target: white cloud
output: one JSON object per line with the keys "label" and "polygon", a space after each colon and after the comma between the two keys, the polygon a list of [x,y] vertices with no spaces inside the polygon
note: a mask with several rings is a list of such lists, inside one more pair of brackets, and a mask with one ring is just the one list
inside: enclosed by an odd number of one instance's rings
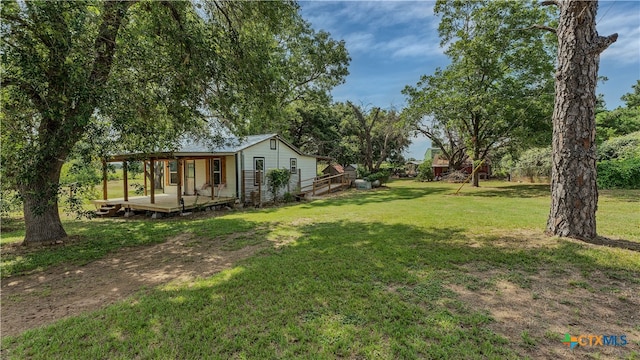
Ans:
{"label": "white cloud", "polygon": [[354,23],[361,23],[367,26],[383,27],[399,25],[405,24],[416,21],[424,21],[433,17],[433,2],[417,1],[359,1],[355,2],[345,2],[343,7],[339,14],[347,18]]}
{"label": "white cloud", "polygon": [[389,41],[379,44],[380,48],[391,53],[393,58],[416,57],[422,57],[443,54],[443,50],[439,46],[438,39],[428,38],[424,36],[409,35],[402,37],[393,39]]}
{"label": "white cloud", "polygon": [[640,62],[640,9],[635,5],[630,12],[627,8],[623,6],[614,10],[610,9],[608,3],[604,3],[605,5],[601,6],[600,12],[597,17],[598,21],[597,30],[600,35],[605,36],[615,33],[619,34],[618,40],[602,53],[601,57],[606,60],[628,64]]}
{"label": "white cloud", "polygon": [[369,52],[377,48],[377,44],[375,44],[375,39],[373,34],[364,32],[353,32],[344,37],[347,48],[350,52]]}

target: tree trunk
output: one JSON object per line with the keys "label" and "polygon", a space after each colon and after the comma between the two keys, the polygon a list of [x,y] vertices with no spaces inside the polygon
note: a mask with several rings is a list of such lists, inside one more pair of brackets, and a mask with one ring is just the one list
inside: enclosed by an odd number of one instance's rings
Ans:
{"label": "tree trunk", "polygon": [[478,172],[474,172],[472,176],[472,183],[474,187],[479,187],[479,176]]}
{"label": "tree trunk", "polygon": [[49,166],[43,166],[41,171],[38,177],[21,186],[21,194],[23,198],[24,208],[25,230],[25,236],[23,244],[28,245],[53,242],[67,236],[60,220],[58,206],[58,187],[62,162],[54,160]]}
{"label": "tree trunk", "polygon": [[596,237],[596,215],[598,196],[596,181],[596,161],[595,124],[596,86],[600,53],[617,38],[617,33],[607,38],[598,36],[595,26],[595,19],[597,8],[597,1],[568,1],[556,3],[560,8],[560,18],[557,30],[558,40],[558,52],[553,119],[553,144],[551,190],[552,201],[547,226],[547,233],[551,235],[588,239]]}
{"label": "tree trunk", "polygon": [[164,161],[155,161],[154,165],[155,169],[154,168],[152,172],[153,176],[153,180],[155,183],[155,189],[163,189],[164,169],[165,164]]}

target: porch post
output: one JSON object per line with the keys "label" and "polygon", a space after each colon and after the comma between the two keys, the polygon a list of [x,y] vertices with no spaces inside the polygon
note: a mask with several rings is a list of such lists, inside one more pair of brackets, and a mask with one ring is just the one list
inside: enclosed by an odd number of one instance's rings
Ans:
{"label": "porch post", "polygon": [[151,204],[155,204],[155,163],[153,158],[151,158],[149,164],[150,162],[150,193],[150,202]]}
{"label": "porch post", "polygon": [[103,194],[103,200],[107,200],[108,199],[107,188],[107,163],[105,159],[103,159],[102,162],[102,170]]}
{"label": "porch post", "polygon": [[214,170],[213,166],[214,162],[212,157],[209,157],[209,162],[208,160],[209,166],[208,179],[207,184],[208,182],[211,186],[211,200],[215,200],[215,189],[214,178],[213,174]]}
{"label": "porch post", "polygon": [[148,196],[147,181],[147,162],[145,159],[143,162],[143,181],[144,195],[145,197]]}
{"label": "porch post", "polygon": [[258,179],[258,190],[259,202],[259,206],[263,205],[262,204],[262,171],[257,171]]}
{"label": "porch post", "polygon": [[177,183],[177,205],[180,206],[180,204],[182,197],[182,190],[183,170],[183,164],[184,164],[182,159],[177,159],[178,165],[178,171],[177,178],[178,176]]}
{"label": "porch post", "polygon": [[128,165],[127,161],[123,161],[123,175],[124,197],[124,201],[128,201]]}

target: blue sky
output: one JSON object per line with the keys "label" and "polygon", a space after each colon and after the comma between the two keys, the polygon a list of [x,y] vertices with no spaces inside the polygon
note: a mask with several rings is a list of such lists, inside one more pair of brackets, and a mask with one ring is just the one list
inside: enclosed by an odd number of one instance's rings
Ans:
{"label": "blue sky", "polygon": [[[405,98],[401,91],[406,85],[415,85],[422,74],[432,74],[437,67],[445,67],[449,62],[439,45],[437,29],[440,19],[433,14],[434,1],[300,1],[301,11],[304,18],[311,22],[315,29],[329,31],[334,39],[344,39],[352,60],[349,68],[350,74],[343,85],[336,87],[332,93],[335,101],[351,101],[367,108],[376,107],[401,109],[405,103]],[[599,75],[608,77],[609,81],[599,86],[597,92],[604,94],[608,109],[612,109],[622,104],[619,97],[632,90],[631,86],[640,78],[640,1],[600,1],[597,18],[597,28],[600,35],[606,36],[617,31],[619,39],[601,55]],[[422,137],[415,140],[405,156],[421,159],[430,142]]]}

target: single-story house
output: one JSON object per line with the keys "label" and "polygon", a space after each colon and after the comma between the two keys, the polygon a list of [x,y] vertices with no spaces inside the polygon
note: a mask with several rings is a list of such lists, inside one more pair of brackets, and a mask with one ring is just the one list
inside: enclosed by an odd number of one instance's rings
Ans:
{"label": "single-story house", "polygon": [[[155,199],[158,185],[162,187],[163,194],[171,195],[170,208],[157,210],[163,212],[174,212],[181,206],[184,210],[184,201],[193,199],[201,205],[218,203],[251,202],[271,200],[271,195],[267,188],[265,173],[272,169],[288,169],[291,173],[291,180],[283,192],[295,192],[312,185],[316,176],[317,158],[312,155],[305,154],[277,134],[250,135],[242,139],[230,139],[222,146],[205,145],[197,141],[183,140],[176,151],[114,155],[104,162],[123,162],[125,171],[127,161],[144,161],[145,185],[145,199],[134,200],[145,205],[131,203],[125,194],[123,207],[133,209],[154,210]],[[103,189],[103,200],[93,202],[99,204],[108,204],[105,179]]]}

